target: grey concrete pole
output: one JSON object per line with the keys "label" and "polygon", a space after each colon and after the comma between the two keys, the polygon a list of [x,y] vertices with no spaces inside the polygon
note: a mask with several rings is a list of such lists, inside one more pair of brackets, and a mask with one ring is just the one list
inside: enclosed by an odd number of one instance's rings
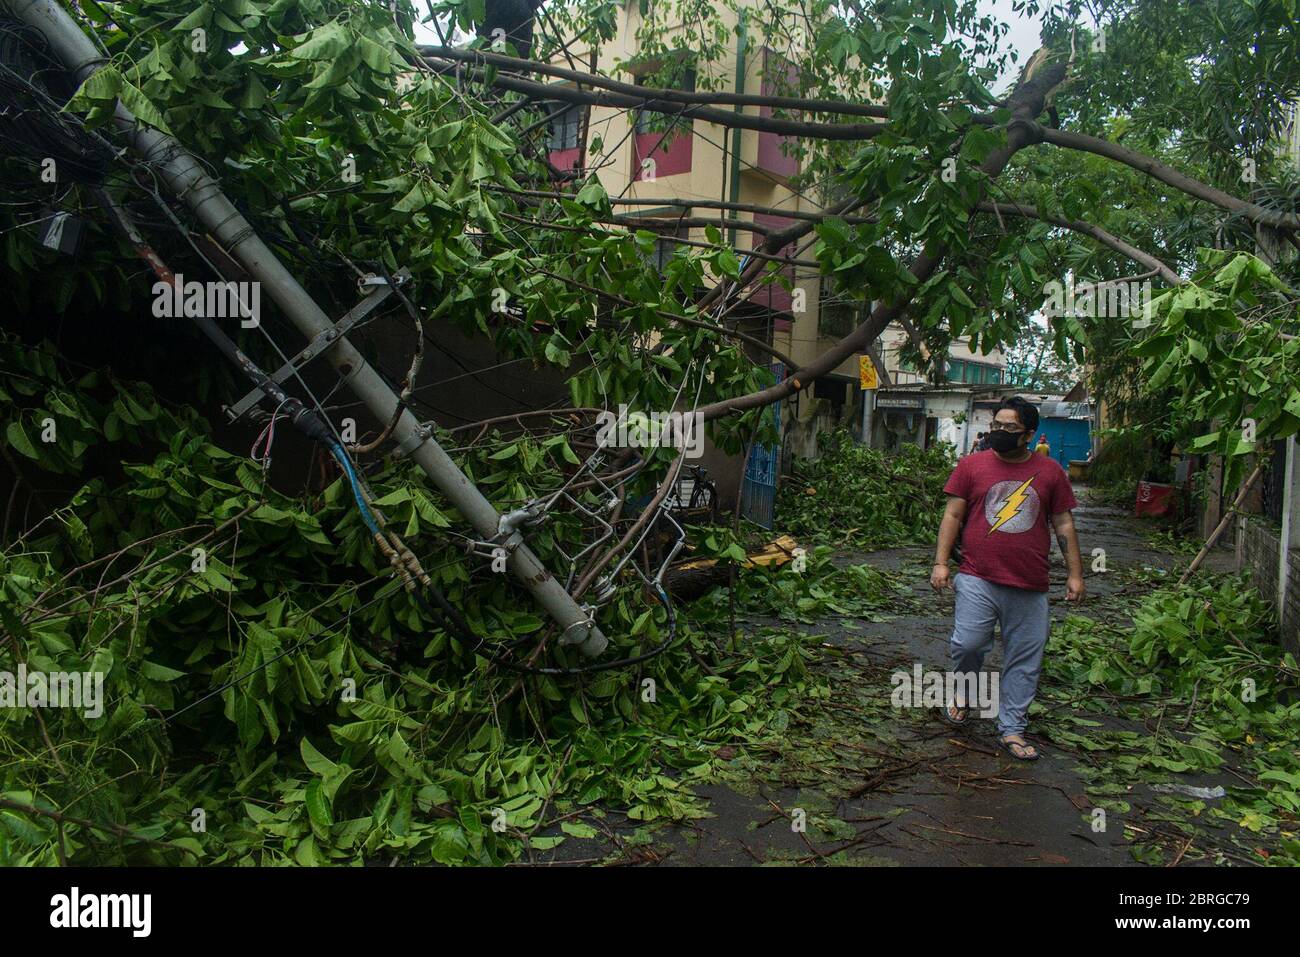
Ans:
{"label": "grey concrete pole", "polygon": [[[175,138],[141,124],[119,102],[114,120],[134,152],[157,166],[169,190],[184,202],[225,249],[263,286],[270,297],[308,339],[332,328],[331,320],[274,255],[193,156]],[[400,448],[412,448],[411,457],[469,521],[481,538],[489,539],[498,534],[500,515],[407,409],[402,414],[392,436]],[[515,532],[506,541],[508,568],[562,628],[561,643],[579,645],[584,654],[596,655],[605,649],[608,640]],[[80,83],[108,62],[57,0],[7,0],[15,16],[41,32],[55,54]],[[341,337],[324,355],[379,421],[388,422],[397,406],[397,396],[346,339]]]}

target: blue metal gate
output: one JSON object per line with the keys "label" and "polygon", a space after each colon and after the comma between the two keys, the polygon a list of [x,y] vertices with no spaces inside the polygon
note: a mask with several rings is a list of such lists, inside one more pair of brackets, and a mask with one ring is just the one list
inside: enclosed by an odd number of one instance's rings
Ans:
{"label": "blue metal gate", "polygon": [[[1045,435],[1051,448],[1051,457],[1068,470],[1068,465],[1071,460],[1083,460],[1087,458],[1091,448],[1090,430],[1088,420],[1079,418],[1045,418],[1040,421],[1039,433]],[[1031,442],[1031,447],[1038,440],[1036,435]]]}
{"label": "blue metal gate", "polygon": [[[746,464],[741,487],[741,515],[767,529],[773,528],[775,503],[779,472],[780,438],[771,446],[752,445]],[[778,402],[769,407],[779,437],[781,420],[780,409],[782,404]],[[770,366],[778,381],[784,378],[784,364],[778,362]]]}

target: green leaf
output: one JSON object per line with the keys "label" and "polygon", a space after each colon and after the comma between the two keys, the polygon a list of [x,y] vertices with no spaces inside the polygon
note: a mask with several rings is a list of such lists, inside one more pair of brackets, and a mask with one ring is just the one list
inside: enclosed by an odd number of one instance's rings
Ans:
{"label": "green leaf", "polygon": [[739,260],[731,249],[725,247],[717,251],[712,258],[712,262],[721,276],[734,279],[738,277],[740,272]]}
{"label": "green leaf", "polygon": [[305,41],[290,51],[289,55],[294,59],[314,61],[335,61],[349,49],[349,36],[343,25],[336,20],[315,29],[307,37]]}
{"label": "green leaf", "polygon": [[307,768],[315,774],[322,777],[336,770],[339,766],[319,752],[305,736],[300,740],[300,753]]}
{"label": "green leaf", "polygon": [[577,194],[575,198],[577,202],[594,207],[603,206],[608,198],[606,191],[599,181],[591,180]]}
{"label": "green leaf", "polygon": [[140,663],[140,673],[145,677],[156,681],[169,682],[184,676],[184,672],[163,666],[147,660]]}
{"label": "green leaf", "polygon": [[314,830],[323,837],[328,837],[328,832],[334,823],[332,807],[330,803],[322,792],[323,785],[320,778],[314,778],[307,786],[304,792],[305,801]]}
{"label": "green leaf", "polygon": [[124,79],[115,67],[107,66],[95,72],[84,81],[69,103],[78,109],[87,109],[92,102],[103,103],[111,103],[117,101]]}
{"label": "green leaf", "polygon": [[36,449],[29,440],[20,422],[16,420],[10,422],[6,430],[6,435],[11,447],[25,456],[38,461],[40,456]]}
{"label": "green leaf", "polygon": [[144,93],[129,82],[123,79],[119,93],[119,97],[123,105],[139,120],[163,132],[170,134],[171,132],[162,115]]}
{"label": "green leaf", "polygon": [[561,823],[560,827],[567,834],[577,838],[588,839],[597,837],[598,833],[597,829],[590,825],[579,821],[566,821]]}

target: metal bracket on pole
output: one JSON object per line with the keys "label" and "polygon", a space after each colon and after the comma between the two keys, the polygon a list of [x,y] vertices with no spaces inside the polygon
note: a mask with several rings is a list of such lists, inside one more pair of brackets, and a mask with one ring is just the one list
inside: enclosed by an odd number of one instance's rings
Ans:
{"label": "metal bracket on pole", "polygon": [[432,438],[432,431],[421,424],[397,444],[396,456],[400,458],[409,456]]}
{"label": "metal bracket on pole", "polygon": [[[277,384],[282,384],[299,371],[310,361],[335,344],[350,330],[367,319],[392,293],[392,289],[382,277],[367,277],[357,283],[361,288],[375,291],[366,293],[366,297],[331,327],[315,335],[299,353],[292,357],[269,377]],[[265,392],[259,387],[251,391],[232,406],[227,406],[225,410],[230,420],[234,422],[260,403],[265,396]],[[399,285],[409,279],[409,270],[403,269],[394,277]],[[368,281],[377,278],[377,282]]]}
{"label": "metal bracket on pole", "polygon": [[499,517],[497,534],[489,539],[471,541],[465,550],[470,554],[495,561],[514,553],[524,542],[522,529],[540,524],[546,517],[546,507],[540,500],[533,500],[523,507]]}

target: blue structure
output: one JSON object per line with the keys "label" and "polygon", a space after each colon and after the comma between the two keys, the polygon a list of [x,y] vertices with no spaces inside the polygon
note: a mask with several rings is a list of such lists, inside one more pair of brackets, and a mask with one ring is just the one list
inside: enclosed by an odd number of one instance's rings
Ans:
{"label": "blue structure", "polygon": [[[775,504],[779,472],[780,439],[772,446],[753,445],[745,465],[744,475],[741,485],[740,510],[744,517],[768,529],[773,528]],[[770,407],[778,433],[781,425],[780,401]],[[779,382],[784,376],[784,364],[779,362],[772,365],[771,369]]]}
{"label": "blue structure", "polygon": [[[1037,433],[1046,436],[1051,449],[1051,457],[1067,470],[1070,460],[1086,460],[1091,450],[1091,414],[1089,403],[1069,403],[1058,401],[1044,401],[1040,407],[1040,421]],[[1031,449],[1037,442],[1037,434],[1031,442]]]}

